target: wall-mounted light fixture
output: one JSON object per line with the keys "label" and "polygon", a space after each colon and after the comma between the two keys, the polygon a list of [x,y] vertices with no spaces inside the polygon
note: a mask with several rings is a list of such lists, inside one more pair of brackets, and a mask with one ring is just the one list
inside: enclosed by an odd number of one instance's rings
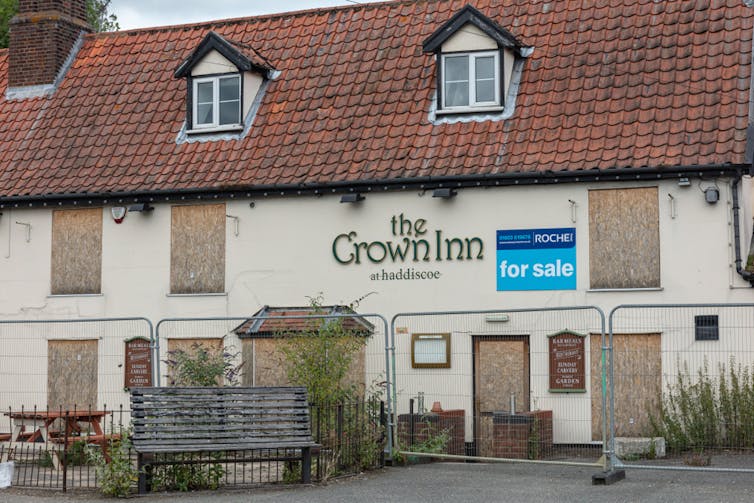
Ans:
{"label": "wall-mounted light fixture", "polygon": [[678,186],[681,187],[689,187],[691,184],[690,179],[686,177],[682,177],[678,179]]}
{"label": "wall-mounted light fixture", "polygon": [[510,321],[510,319],[509,315],[500,313],[502,314],[489,314],[485,316],[485,320],[490,323],[504,323]]}
{"label": "wall-mounted light fixture", "polygon": [[345,194],[341,196],[340,202],[343,203],[357,203],[363,201],[365,198],[362,194],[358,193],[348,193],[350,194]]}
{"label": "wall-mounted light fixture", "polygon": [[704,190],[705,201],[709,204],[716,204],[719,199],[719,189],[716,187],[709,187]]}
{"label": "wall-mounted light fixture", "polygon": [[138,204],[130,205],[128,208],[128,212],[143,212],[145,213],[150,212],[154,210],[154,207],[152,206],[148,203],[140,203]]}
{"label": "wall-mounted light fixture", "polygon": [[435,188],[431,197],[435,198],[450,199],[456,196],[457,194],[456,190],[451,188]]}

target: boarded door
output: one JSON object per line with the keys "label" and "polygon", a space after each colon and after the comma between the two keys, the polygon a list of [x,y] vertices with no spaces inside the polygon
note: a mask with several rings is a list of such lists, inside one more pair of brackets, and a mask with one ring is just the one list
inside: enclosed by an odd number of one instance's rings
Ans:
{"label": "boarded door", "polygon": [[517,411],[529,411],[529,344],[528,337],[479,337],[474,339],[475,365],[475,408],[477,414],[498,411],[509,411],[511,394],[515,395]]}
{"label": "boarded door", "polygon": [[97,408],[98,352],[98,340],[49,340],[48,345],[48,365],[47,396],[49,408],[53,410],[61,409],[65,410]]}
{"label": "boarded door", "polygon": [[[649,417],[650,412],[656,411],[661,391],[662,376],[661,371],[661,335],[656,334],[614,334],[613,345],[616,437],[643,437],[650,436],[651,432]],[[602,440],[602,396],[601,373],[601,336],[592,334],[590,353],[592,401],[592,440]],[[608,400],[611,385],[608,380]]]}

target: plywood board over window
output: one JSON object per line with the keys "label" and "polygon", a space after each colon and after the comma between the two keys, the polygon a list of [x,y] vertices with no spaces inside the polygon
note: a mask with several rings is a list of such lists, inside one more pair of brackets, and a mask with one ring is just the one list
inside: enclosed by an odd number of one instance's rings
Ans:
{"label": "plywood board over window", "polygon": [[102,234],[102,209],[98,208],[69,210],[54,210],[52,216],[51,288],[51,294],[101,294]]}
{"label": "plywood board over window", "polygon": [[49,340],[48,345],[48,373],[47,377],[48,407],[52,410],[97,409],[98,367],[98,340]]}
{"label": "plywood board over window", "polygon": [[224,293],[225,283],[225,231],[226,212],[224,203],[207,205],[176,206],[172,208],[171,243],[171,293],[178,294],[209,293]]}
{"label": "plywood board over window", "polygon": [[[657,413],[662,389],[661,335],[657,333],[649,334],[614,334],[613,341],[614,382],[612,388],[615,394],[615,416],[616,436],[645,437],[653,435],[650,420],[650,414]],[[592,402],[592,440],[601,440],[602,432],[601,336],[592,334],[590,352]],[[608,387],[608,400],[611,387]]]}
{"label": "plywood board over window", "polygon": [[660,287],[660,253],[658,187],[643,188],[595,190],[589,191],[589,216],[590,288],[595,289],[654,288]]}

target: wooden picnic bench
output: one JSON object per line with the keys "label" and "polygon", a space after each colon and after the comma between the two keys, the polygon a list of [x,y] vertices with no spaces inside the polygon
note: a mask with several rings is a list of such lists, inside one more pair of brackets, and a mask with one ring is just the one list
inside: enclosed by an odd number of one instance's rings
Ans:
{"label": "wooden picnic bench", "polygon": [[150,482],[151,465],[181,463],[181,460],[155,460],[155,454],[220,453],[236,451],[285,450],[285,456],[269,457],[265,460],[301,460],[302,483],[311,482],[311,449],[320,446],[312,440],[309,408],[306,387],[149,387],[131,389],[131,398],[133,427],[132,444],[138,456],[139,480],[139,493],[145,493]]}

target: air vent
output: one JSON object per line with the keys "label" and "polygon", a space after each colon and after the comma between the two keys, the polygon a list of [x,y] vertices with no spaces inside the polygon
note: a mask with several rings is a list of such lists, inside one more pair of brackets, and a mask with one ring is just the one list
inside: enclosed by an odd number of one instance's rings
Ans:
{"label": "air vent", "polygon": [[695,318],[695,339],[698,341],[704,341],[719,340],[719,330],[718,315],[697,315]]}

